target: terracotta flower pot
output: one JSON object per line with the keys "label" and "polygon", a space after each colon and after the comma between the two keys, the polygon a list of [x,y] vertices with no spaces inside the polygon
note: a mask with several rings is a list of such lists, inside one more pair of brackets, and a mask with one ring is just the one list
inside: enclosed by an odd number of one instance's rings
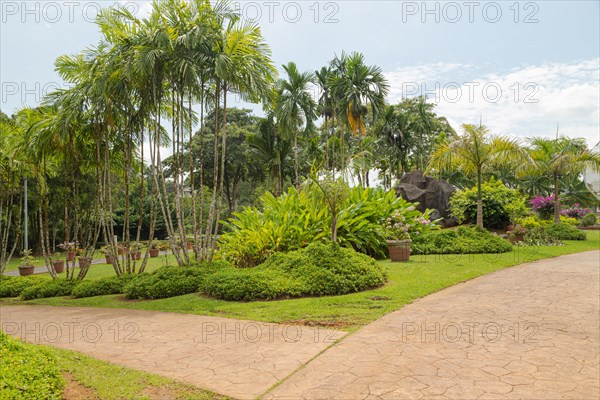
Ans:
{"label": "terracotta flower pot", "polygon": [[124,249],[122,247],[118,247],[118,255],[123,255]]}
{"label": "terracotta flower pot", "polygon": [[73,260],[74,262],[75,257],[75,253],[73,252],[68,252],[67,255],[68,261],[72,262]]}
{"label": "terracotta flower pot", "polygon": [[409,260],[410,254],[410,246],[411,240],[388,240],[387,242],[390,258],[392,262],[404,262]]}
{"label": "terracotta flower pot", "polygon": [[35,267],[33,266],[19,266],[19,272],[20,276],[29,276],[34,274]]}
{"label": "terracotta flower pot", "polygon": [[139,252],[131,252],[130,254],[130,258],[133,260],[140,260],[141,258],[141,252],[137,251]]}
{"label": "terracotta flower pot", "polygon": [[62,273],[64,270],[64,260],[54,260],[53,259],[52,264],[56,273]]}
{"label": "terracotta flower pot", "polygon": [[150,253],[150,257],[155,258],[159,256],[159,249],[150,249],[149,252]]}
{"label": "terracotta flower pot", "polygon": [[192,243],[190,242],[186,242],[186,249],[189,250],[192,248]]}

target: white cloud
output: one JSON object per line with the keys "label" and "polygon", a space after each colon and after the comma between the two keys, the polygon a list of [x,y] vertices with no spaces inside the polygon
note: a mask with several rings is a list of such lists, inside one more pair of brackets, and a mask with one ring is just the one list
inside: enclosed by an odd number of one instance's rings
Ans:
{"label": "white cloud", "polygon": [[401,68],[385,74],[391,85],[388,101],[393,102],[419,94],[427,94],[429,101],[437,103],[437,112],[447,117],[454,127],[464,123],[478,123],[480,118],[494,133],[509,134],[522,138],[535,135],[542,136],[554,136],[556,124],[560,123],[560,133],[571,137],[584,137],[590,146],[595,145],[600,139],[600,58],[570,63],[546,63],[516,67],[506,72],[483,73],[475,66],[468,64],[437,63]]}

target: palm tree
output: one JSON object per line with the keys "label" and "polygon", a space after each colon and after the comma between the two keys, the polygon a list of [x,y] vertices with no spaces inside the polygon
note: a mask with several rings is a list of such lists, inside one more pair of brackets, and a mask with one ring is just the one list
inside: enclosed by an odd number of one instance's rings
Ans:
{"label": "palm tree", "polygon": [[310,86],[314,83],[315,75],[309,72],[299,72],[295,63],[291,62],[283,66],[287,76],[287,80],[282,79],[277,82],[274,110],[278,122],[283,132],[285,137],[293,137],[294,141],[294,184],[299,185],[298,158],[298,132],[304,126],[303,133],[308,133],[313,127],[313,122],[316,118],[316,111],[317,105],[311,95]]}
{"label": "palm tree", "polygon": [[[335,118],[335,105],[331,94],[330,83],[332,72],[329,67],[322,67],[320,71],[315,71],[316,82],[320,90],[320,95],[318,101],[318,114],[324,118],[323,128],[325,135],[325,165],[328,170],[333,167],[333,163],[330,163],[329,154],[329,121],[333,121]],[[332,140],[332,159],[333,161],[334,143]]]}
{"label": "palm tree", "polygon": [[[369,66],[365,64],[363,55],[355,52],[347,56],[343,52],[340,58],[336,57],[331,63],[333,71],[330,82],[331,92],[336,105],[336,113],[353,134],[360,132],[362,136],[366,135],[365,118],[370,107],[374,121],[385,105],[385,97],[390,89],[387,80],[378,66]],[[343,141],[343,131],[341,137],[342,170],[344,168]]]}
{"label": "palm tree", "polygon": [[530,154],[534,162],[532,172],[537,173],[551,177],[553,183],[554,193],[554,223],[560,223],[559,189],[561,176],[569,174],[578,175],[582,174],[586,168],[591,168],[596,170],[600,170],[600,155],[589,150],[584,139],[578,138],[570,138],[562,137],[554,139],[535,137],[528,139],[531,145]]}
{"label": "palm tree", "polygon": [[485,170],[495,165],[511,162],[517,162],[521,165],[529,160],[526,151],[521,148],[517,140],[501,136],[493,136],[485,126],[477,126],[469,124],[463,124],[464,134],[450,138],[437,145],[431,157],[428,169],[440,172],[459,170],[467,175],[476,176],[477,180],[477,216],[476,220],[477,226],[483,228],[483,212],[481,190],[482,177]]}

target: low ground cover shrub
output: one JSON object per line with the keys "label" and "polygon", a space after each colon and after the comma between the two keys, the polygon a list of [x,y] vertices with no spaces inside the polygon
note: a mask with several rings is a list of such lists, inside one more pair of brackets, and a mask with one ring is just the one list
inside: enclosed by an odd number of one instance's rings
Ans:
{"label": "low ground cover shrub", "polygon": [[0,399],[9,399],[61,400],[64,382],[59,368],[56,359],[43,348],[23,343],[11,337],[0,331]]}
{"label": "low ground cover shrub", "polygon": [[593,213],[588,213],[580,220],[580,224],[585,227],[592,226],[596,224],[596,215]]}
{"label": "low ground cover shrub", "polygon": [[57,279],[55,280],[42,282],[24,289],[21,293],[21,298],[24,300],[28,300],[40,298],[67,296],[71,294],[71,292],[77,283],[77,281],[74,281],[62,279]]}
{"label": "low ground cover shrub", "polygon": [[335,295],[360,291],[379,286],[385,283],[387,278],[385,270],[373,258],[350,249],[329,243],[313,243],[303,249],[274,254],[264,263],[254,268],[221,270],[207,277],[200,286],[200,290],[220,299],[240,301],[264,300],[288,297]]}
{"label": "low ground cover shrub", "polygon": [[522,246],[561,246],[566,245],[562,241],[550,234],[545,228],[541,226],[537,226],[530,229],[526,232],[521,242],[517,243],[517,245]]}
{"label": "low ground cover shrub", "polygon": [[[498,228],[502,229],[511,223],[527,214],[526,198],[517,190],[506,187],[503,182],[492,178],[489,182],[484,182],[481,187],[482,193],[483,217],[485,227],[490,228]],[[452,215],[456,218],[459,223],[475,223],[477,210],[477,187],[460,190],[454,193],[450,200],[450,208]]]}
{"label": "low ground cover shrub", "polygon": [[412,238],[411,251],[414,254],[460,254],[483,253],[499,253],[511,251],[512,246],[509,242],[490,232],[484,229],[461,226],[456,229],[448,229],[440,231],[434,231]]}
{"label": "low ground cover shrub", "polygon": [[123,293],[124,286],[128,283],[137,278],[140,275],[125,275],[120,277],[116,276],[107,277],[96,280],[92,280],[84,281],[76,285],[72,290],[71,295],[76,298],[90,297],[104,295],[119,294]]}
{"label": "low ground cover shrub", "polygon": [[559,224],[552,223],[544,225],[544,229],[553,237],[559,240],[586,240],[587,236],[584,232],[569,224],[563,223]]}
{"label": "low ground cover shrub", "polygon": [[12,297],[16,297],[20,296],[23,291],[27,288],[40,283],[40,279],[36,277],[16,277],[6,276],[0,275],[0,298]]}
{"label": "low ground cover shrub", "polygon": [[229,263],[222,261],[209,263],[203,263],[193,266],[186,267],[172,266],[168,266],[162,267],[150,274],[140,275],[133,279],[123,287],[123,292],[128,299],[155,299],[172,297],[197,292],[199,287],[206,278],[208,276],[220,270],[232,269]]}

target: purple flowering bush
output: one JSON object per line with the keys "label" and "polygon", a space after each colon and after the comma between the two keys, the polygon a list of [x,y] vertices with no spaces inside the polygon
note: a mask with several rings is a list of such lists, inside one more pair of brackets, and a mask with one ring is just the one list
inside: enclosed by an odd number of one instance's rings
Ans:
{"label": "purple flowering bush", "polygon": [[582,208],[579,203],[575,203],[572,207],[563,209],[560,212],[561,215],[580,220],[584,217],[591,212],[591,210]]}
{"label": "purple flowering bush", "polygon": [[542,219],[551,219],[554,214],[554,196],[552,195],[548,197],[541,196],[537,196],[530,200],[530,203],[532,207],[533,211],[537,212]]}

